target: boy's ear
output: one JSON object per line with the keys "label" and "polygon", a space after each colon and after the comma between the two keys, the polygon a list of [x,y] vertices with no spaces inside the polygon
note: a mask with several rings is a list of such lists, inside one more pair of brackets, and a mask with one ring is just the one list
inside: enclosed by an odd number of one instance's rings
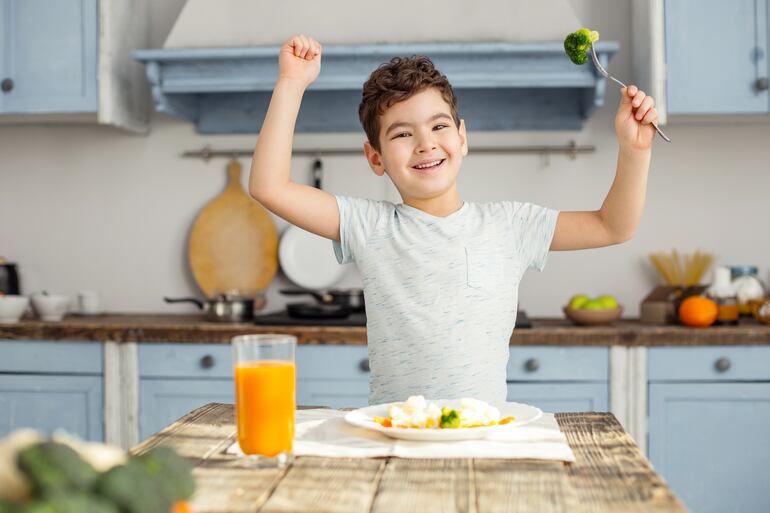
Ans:
{"label": "boy's ear", "polygon": [[467,157],[468,150],[467,135],[464,123],[464,119],[460,119],[460,125],[458,130],[461,141],[462,155]]}
{"label": "boy's ear", "polygon": [[381,159],[380,155],[367,140],[364,144],[364,150],[367,161],[375,174],[378,176],[383,176],[385,173],[385,169]]}

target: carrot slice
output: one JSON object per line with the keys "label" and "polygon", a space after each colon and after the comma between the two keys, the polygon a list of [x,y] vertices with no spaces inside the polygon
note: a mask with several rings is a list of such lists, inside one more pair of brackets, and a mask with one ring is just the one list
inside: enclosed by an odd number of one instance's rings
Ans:
{"label": "carrot slice", "polygon": [[187,501],[182,500],[174,503],[171,510],[171,513],[194,513]]}

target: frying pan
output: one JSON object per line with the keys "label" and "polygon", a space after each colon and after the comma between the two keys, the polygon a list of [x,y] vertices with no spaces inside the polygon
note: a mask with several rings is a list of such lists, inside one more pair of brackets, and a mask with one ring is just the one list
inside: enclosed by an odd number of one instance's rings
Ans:
{"label": "frying pan", "polygon": [[[341,278],[346,269],[338,263],[333,253],[330,240],[307,231],[294,225],[290,225],[283,233],[278,247],[278,257],[281,268],[289,279],[298,286],[307,289],[317,289],[328,288]],[[322,165],[320,159],[316,159],[313,165],[314,187],[321,189]]]}

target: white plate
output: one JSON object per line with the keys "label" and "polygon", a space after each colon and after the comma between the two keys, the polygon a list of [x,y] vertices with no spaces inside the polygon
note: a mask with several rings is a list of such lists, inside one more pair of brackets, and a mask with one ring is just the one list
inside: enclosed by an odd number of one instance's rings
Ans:
{"label": "white plate", "polygon": [[294,284],[307,289],[318,289],[329,288],[337,282],[346,271],[346,267],[339,264],[335,258],[331,240],[319,236],[291,224],[283,233],[279,245],[279,261],[282,269],[286,275]]}
{"label": "white plate", "polygon": [[[496,431],[511,429],[530,423],[540,418],[543,412],[539,408],[526,404],[511,402],[493,405],[501,411],[501,418],[513,416],[517,419],[509,424],[481,427],[449,429],[422,429],[385,427],[374,421],[373,416],[388,417],[388,407],[393,404],[404,404],[400,402],[375,405],[351,411],[345,415],[345,420],[352,425],[380,432],[390,437],[407,440],[426,441],[449,441],[479,439],[483,438]],[[459,407],[460,400],[433,400],[440,408],[444,406]]]}

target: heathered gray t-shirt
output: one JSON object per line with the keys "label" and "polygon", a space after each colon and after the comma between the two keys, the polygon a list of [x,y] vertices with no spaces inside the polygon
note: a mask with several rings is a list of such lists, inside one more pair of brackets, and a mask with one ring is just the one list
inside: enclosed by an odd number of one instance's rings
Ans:
{"label": "heathered gray t-shirt", "polygon": [[336,196],[340,214],[340,241],[332,243],[339,263],[356,262],[362,277],[366,307],[369,362],[371,370],[369,404],[406,400],[411,395],[423,395],[430,400],[471,397],[489,402],[506,401],[506,370],[509,340],[516,320],[519,281],[527,268],[543,269],[554,232],[558,211],[529,203],[506,201],[483,203],[464,203],[459,210],[445,217],[437,217],[405,204],[340,196]]}

